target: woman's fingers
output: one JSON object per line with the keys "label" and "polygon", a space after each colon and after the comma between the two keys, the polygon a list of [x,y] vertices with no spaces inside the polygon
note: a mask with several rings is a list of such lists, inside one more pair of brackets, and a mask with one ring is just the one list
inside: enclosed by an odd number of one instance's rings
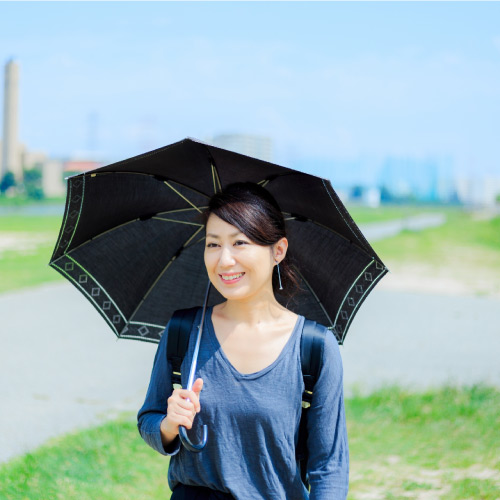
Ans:
{"label": "woman's fingers", "polygon": [[167,417],[170,421],[172,423],[177,427],[179,426],[183,426],[187,428],[187,429],[191,429],[193,424],[194,416],[192,413],[190,416],[185,416],[175,413],[171,414],[167,414]]}
{"label": "woman's fingers", "polygon": [[188,391],[187,389],[177,389],[173,391],[172,398],[177,396],[185,400],[189,400],[188,402],[192,403],[196,412],[199,412],[201,407],[200,408],[199,394],[201,391],[203,384],[202,379],[197,379],[193,385],[193,390]]}
{"label": "woman's fingers", "polygon": [[167,433],[173,433],[178,434],[178,427],[183,426],[187,429],[191,429],[195,415],[200,409],[199,395],[203,386],[203,380],[200,378],[195,381],[192,390],[180,389],[175,389],[167,401],[167,417],[165,420],[165,428]]}

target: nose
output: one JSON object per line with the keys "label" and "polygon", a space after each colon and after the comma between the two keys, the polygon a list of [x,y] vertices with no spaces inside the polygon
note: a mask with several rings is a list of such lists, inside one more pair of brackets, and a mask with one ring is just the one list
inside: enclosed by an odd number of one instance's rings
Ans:
{"label": "nose", "polygon": [[219,263],[221,267],[229,267],[234,265],[235,261],[230,247],[223,246],[221,250],[220,256]]}

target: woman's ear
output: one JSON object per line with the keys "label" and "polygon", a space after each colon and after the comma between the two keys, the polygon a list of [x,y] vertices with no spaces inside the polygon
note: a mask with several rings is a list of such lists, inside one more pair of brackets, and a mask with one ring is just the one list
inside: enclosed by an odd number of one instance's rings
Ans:
{"label": "woman's ear", "polygon": [[276,243],[275,243],[273,252],[274,260],[278,262],[278,263],[282,261],[285,257],[287,252],[288,246],[288,242],[287,238],[283,237]]}

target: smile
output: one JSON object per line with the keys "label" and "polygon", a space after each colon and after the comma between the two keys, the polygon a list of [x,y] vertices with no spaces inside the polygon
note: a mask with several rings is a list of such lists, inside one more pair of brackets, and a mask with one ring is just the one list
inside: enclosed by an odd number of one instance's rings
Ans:
{"label": "smile", "polygon": [[239,280],[245,273],[243,271],[242,273],[238,273],[229,275],[219,275],[223,281],[227,282]]}

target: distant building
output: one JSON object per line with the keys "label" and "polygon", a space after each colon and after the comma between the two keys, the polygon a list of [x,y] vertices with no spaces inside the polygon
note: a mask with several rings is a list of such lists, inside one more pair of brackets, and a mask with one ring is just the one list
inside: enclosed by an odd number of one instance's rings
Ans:
{"label": "distant building", "polygon": [[500,176],[485,176],[479,177],[461,176],[457,178],[457,193],[459,201],[465,205],[474,206],[481,206],[492,207],[498,204],[497,200],[500,195]]}
{"label": "distant building", "polygon": [[273,154],[273,150],[272,139],[265,136],[245,134],[222,134],[214,137],[209,141],[212,145],[225,149],[249,156],[272,162]]}
{"label": "distant building", "polygon": [[19,78],[19,65],[12,59],[5,64],[4,81],[4,97],[3,120],[3,133],[0,177],[2,178],[7,172],[11,171],[14,175],[16,182],[22,181],[23,175],[20,147],[18,141],[18,100]]}
{"label": "distant building", "polygon": [[59,160],[53,160],[47,159],[42,166],[42,187],[45,197],[61,197],[65,195],[66,189],[66,185],[63,176],[63,162]]}
{"label": "distant building", "polygon": [[453,170],[453,164],[450,158],[428,158],[424,159],[412,158],[396,158],[392,157],[386,159],[381,168],[378,182],[382,189],[382,198],[386,201],[391,199],[396,200],[411,199],[423,202],[449,202],[456,199],[456,189]]}

